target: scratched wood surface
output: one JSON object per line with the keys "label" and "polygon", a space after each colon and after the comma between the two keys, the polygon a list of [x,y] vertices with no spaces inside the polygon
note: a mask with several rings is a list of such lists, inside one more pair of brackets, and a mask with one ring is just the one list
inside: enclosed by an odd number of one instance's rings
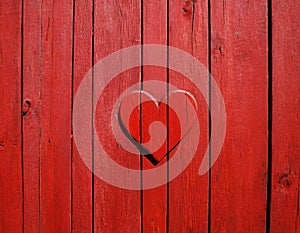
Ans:
{"label": "scratched wood surface", "polygon": [[1,21],[0,28],[1,32],[0,41],[0,75],[1,79],[0,92],[0,102],[2,107],[0,132],[0,222],[0,232],[22,232],[22,207],[23,203],[22,186],[23,182],[22,175],[22,152],[21,105],[21,78],[22,70],[21,66],[22,62],[21,47],[22,4],[20,0],[11,1],[1,1],[0,10],[0,17]]}
{"label": "scratched wood surface", "polygon": [[[135,0],[131,1],[114,1],[110,2],[103,0],[95,0],[94,5],[94,62],[97,62],[107,55],[124,47],[140,44],[141,32],[140,10],[141,11],[140,1]],[[106,183],[95,176],[94,181],[94,232],[139,232],[140,226],[140,196],[139,191],[131,191],[118,188]],[[120,163],[124,166],[139,168],[139,157],[130,155],[119,146],[107,132],[111,131],[110,124],[110,115],[111,109],[114,102],[119,95],[130,86],[139,82],[140,78],[139,73],[139,69],[133,69],[118,76],[122,81],[115,79],[104,91],[99,101],[96,111],[100,115],[95,119],[102,119],[94,122],[100,127],[95,133],[99,134],[99,139],[107,146],[106,149]],[[100,75],[95,73],[95,78]],[[126,177],[120,177],[120,179],[126,179]],[[139,127],[135,130],[139,131]]]}
{"label": "scratched wood surface", "polygon": [[[92,173],[84,164],[79,154],[74,141],[72,143],[72,183],[71,196],[72,200],[71,207],[71,222],[72,232],[84,232],[89,233],[93,231],[93,186]],[[83,1],[76,1],[73,10],[73,98],[84,76],[92,66],[93,57],[92,56],[93,45],[92,44],[93,22],[93,2],[89,0]],[[88,128],[90,122],[86,122],[86,123]]]}
{"label": "scratched wood surface", "polygon": [[[194,95],[197,100],[197,103],[200,110],[197,116],[200,122],[200,137],[199,146],[195,156],[192,162],[180,176],[170,183],[169,200],[169,232],[175,233],[178,232],[207,232],[208,228],[208,218],[209,194],[208,190],[209,186],[209,178],[208,173],[202,176],[198,175],[199,167],[208,144],[209,129],[208,126],[208,108],[199,90],[188,81],[181,75],[171,70],[169,72],[169,82],[181,89],[188,91]],[[170,5],[169,10],[169,45],[187,51],[203,63],[208,68],[208,1],[181,1],[169,1]],[[176,132],[170,122],[170,145],[176,138]],[[208,87],[208,75],[200,78],[204,79],[202,82]],[[196,142],[194,139],[187,143],[187,147],[192,147]],[[182,148],[181,155],[183,159],[186,157],[186,150]],[[208,88],[205,93],[208,94]],[[193,139],[195,135],[191,135]]]}
{"label": "scratched wood surface", "polygon": [[[1,106],[0,147],[0,233],[33,232],[162,232],[182,233],[199,232],[276,232],[281,233],[300,232],[299,188],[300,166],[300,78],[299,53],[300,47],[299,18],[300,2],[290,0],[225,1],[209,0],[184,0],[180,1],[136,0],[116,1],[94,0],[74,1],[0,0],[0,102]],[[196,87],[177,72],[160,67],[149,66],[133,68],[119,75],[106,87],[97,104],[95,111],[95,129],[87,140],[93,152],[95,133],[112,158],[121,165],[135,169],[149,169],[156,167],[148,159],[126,152],[114,138],[110,126],[112,106],[122,92],[132,85],[153,79],[170,83],[195,95],[200,107],[198,114],[201,136],[195,158],[182,174],[169,183],[151,190],[133,191],[118,188],[104,182],[91,172],[83,162],[73,140],[72,121],[72,105],[78,88],[86,73],[99,61],[107,55],[127,46],[154,43],[174,46],[193,55],[210,70],[224,97],[227,111],[227,128],[225,141],[219,158],[208,174],[198,176],[199,166],[207,147],[211,128],[208,107]],[[164,164],[173,154],[167,151],[180,136],[172,111],[162,104],[158,110],[153,104],[145,103],[132,114],[130,131],[141,143],[148,140],[147,126],[151,120],[158,119],[169,128],[165,142],[159,152],[167,155],[158,165]],[[89,160],[92,168],[97,169],[95,154],[91,153]],[[93,99],[92,92],[86,108],[92,111]],[[87,90],[91,90],[96,81],[94,76],[88,84]],[[92,120],[82,127],[91,128]],[[207,86],[208,91],[210,79],[208,75]]]}
{"label": "scratched wood surface", "polygon": [[[42,61],[40,81],[40,99],[32,101],[41,103],[40,110],[40,136],[40,155],[40,231],[45,232],[69,232],[71,228],[71,191],[71,122],[72,92],[72,30],[73,2],[69,0],[64,2],[54,1],[43,1],[41,8],[41,32],[42,54],[40,58]],[[39,77],[34,77],[35,82]],[[31,30],[24,30],[24,33]]]}
{"label": "scratched wood surface", "polygon": [[212,52],[211,63],[212,74],[220,87],[225,100],[227,119],[226,137],[219,159],[211,171],[211,201],[210,205],[211,211],[211,232],[265,232],[266,228],[267,178],[268,136],[268,35],[267,27],[268,21],[267,0],[254,1],[244,1],[229,0],[221,2],[211,0],[211,48]]}
{"label": "scratched wood surface", "polygon": [[[40,129],[41,119],[40,115],[41,107],[40,95],[42,66],[42,59],[38,59],[42,56],[42,42],[41,33],[42,29],[41,24],[41,7],[42,3],[37,1],[25,1],[24,5],[23,28],[24,26],[23,43],[23,96],[26,96],[23,103],[25,110],[23,114],[23,160],[24,198],[24,232],[38,232],[40,228],[39,220],[40,214],[40,157],[41,130]],[[36,41],[36,43],[32,43],[31,41]]]}
{"label": "scratched wood surface", "polygon": [[[272,5],[273,12],[272,17],[272,77],[273,81],[272,90],[273,97],[272,106],[272,153],[272,168],[270,204],[270,231],[278,233],[281,232],[300,232],[300,211],[299,207],[300,197],[300,147],[299,143],[300,137],[300,75],[299,56],[300,44],[299,17],[300,1],[283,1],[273,0]],[[281,23],[284,18],[285,24]],[[275,9],[283,9],[278,11]]]}
{"label": "scratched wood surface", "polygon": [[[141,207],[142,219],[141,232],[149,233],[152,232],[167,232],[167,184],[150,190],[143,190],[141,197]],[[158,44],[167,45],[167,2],[158,0],[145,0],[143,3],[143,13],[142,17],[143,22],[142,41],[143,44]],[[142,107],[141,112],[142,121],[141,128],[142,136],[141,141],[146,143],[146,136],[148,129],[145,123],[151,119],[156,120],[159,115],[162,123],[166,126],[167,124],[167,117],[166,109],[161,108],[157,109],[155,105],[151,104],[152,105]],[[144,66],[142,72],[143,81],[155,80],[165,82],[167,81],[167,75],[166,68],[160,68],[152,66]],[[141,169],[151,169],[155,167],[145,157],[141,161]],[[158,153],[167,154],[167,138],[162,146],[162,150],[158,151]],[[158,165],[165,163],[167,159],[166,156]],[[167,90],[166,84],[163,89],[165,94]],[[165,170],[164,176],[167,177],[167,170]],[[146,182],[143,177],[142,178],[142,182]],[[158,155],[159,160],[161,155]],[[165,61],[167,63],[166,58]]]}

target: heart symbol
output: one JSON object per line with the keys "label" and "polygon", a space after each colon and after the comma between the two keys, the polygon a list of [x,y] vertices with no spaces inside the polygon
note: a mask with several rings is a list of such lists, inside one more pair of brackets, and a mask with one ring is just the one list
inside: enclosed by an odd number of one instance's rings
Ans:
{"label": "heart symbol", "polygon": [[[121,114],[121,109],[123,101],[122,99],[118,108],[118,122],[121,129],[124,134],[128,139],[139,151],[141,155],[148,159],[151,164],[155,166],[157,165],[181,143],[191,130],[194,126],[197,120],[196,116],[193,117],[192,123],[183,134],[171,147],[168,151],[160,156],[161,157],[154,156],[153,152],[151,152],[134,137],[126,127],[122,119]],[[170,103],[170,97],[175,95],[176,94],[182,94],[186,96],[192,100],[197,110],[197,104],[196,100],[193,95],[189,92],[184,90],[174,90],[169,92],[168,99],[166,95],[160,100],[159,101],[150,93],[144,90],[139,90],[141,91],[133,91],[129,94],[137,93],[141,95],[142,94],[149,98],[150,101],[155,104],[156,107],[159,111],[163,105],[164,102]],[[169,112],[173,109],[169,108]],[[181,104],[183,103],[178,102],[177,103]],[[181,124],[184,122],[180,122]],[[178,98],[176,98],[177,100],[178,101]],[[143,104],[142,102],[140,105]]]}

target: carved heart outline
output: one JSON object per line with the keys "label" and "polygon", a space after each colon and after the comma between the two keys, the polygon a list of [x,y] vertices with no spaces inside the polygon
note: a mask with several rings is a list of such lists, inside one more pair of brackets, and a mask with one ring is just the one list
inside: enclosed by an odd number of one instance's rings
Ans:
{"label": "carved heart outline", "polygon": [[[152,165],[156,166],[169,154],[180,144],[193,128],[198,118],[196,116],[193,120],[191,125],[190,126],[180,139],[167,151],[165,155],[164,155],[158,160],[154,157],[152,153],[134,138],[124,124],[124,123],[121,116],[121,110],[122,104],[124,99],[122,99],[118,108],[118,122],[121,129],[124,134],[131,143],[139,150],[140,154],[146,157],[152,164]],[[168,96],[167,95],[162,98],[158,101],[152,94],[144,90],[136,90],[129,93],[128,95],[135,93],[143,94],[150,98],[151,101],[155,104],[157,108],[159,108],[161,103],[165,100],[167,100],[167,97],[177,93],[182,93],[188,95],[193,101],[196,107],[196,112],[198,109],[198,105],[196,100],[194,96],[189,92],[185,90],[178,89],[170,92]]]}

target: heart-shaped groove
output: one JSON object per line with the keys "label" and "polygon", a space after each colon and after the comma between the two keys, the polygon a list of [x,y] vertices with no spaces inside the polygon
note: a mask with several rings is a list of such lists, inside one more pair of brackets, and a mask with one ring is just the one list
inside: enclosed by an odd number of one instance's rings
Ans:
{"label": "heart-shaped groove", "polygon": [[[184,134],[182,138],[177,142],[167,151],[165,155],[158,160],[153,156],[153,154],[134,138],[125,126],[122,120],[121,113],[121,109],[123,101],[122,99],[121,101],[118,110],[118,122],[121,129],[124,134],[128,139],[139,151],[141,155],[142,155],[149,160],[152,164],[152,165],[156,166],[169,154],[180,144],[192,129],[196,123],[197,117],[193,120],[193,122],[190,127]],[[135,93],[144,94],[150,98],[155,104],[158,107],[167,96],[165,96],[159,101],[157,101],[155,97],[150,93],[143,90],[139,90],[138,92],[137,90],[129,93],[130,94]],[[193,100],[196,107],[196,111],[198,108],[197,102],[195,98],[190,92],[183,90],[174,90],[169,93],[169,96],[176,93],[181,93],[186,94],[191,97],[192,101]]]}

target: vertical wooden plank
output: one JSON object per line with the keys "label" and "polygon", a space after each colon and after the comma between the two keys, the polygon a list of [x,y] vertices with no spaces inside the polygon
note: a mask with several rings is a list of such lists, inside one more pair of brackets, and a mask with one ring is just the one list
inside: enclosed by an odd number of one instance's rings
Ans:
{"label": "vertical wooden plank", "polygon": [[0,29],[1,33],[0,40],[0,75],[1,79],[0,92],[0,101],[2,108],[0,116],[1,125],[0,128],[0,232],[6,233],[22,231],[22,172],[21,149],[22,138],[21,133],[21,115],[20,111],[21,105],[21,33],[22,4],[21,1],[16,0],[14,1],[1,1],[0,8]]}
{"label": "vertical wooden plank", "polygon": [[266,194],[268,127],[267,117],[268,96],[267,29],[267,0],[249,1],[226,0],[222,2],[211,0],[211,34],[212,74],[220,87],[225,100],[227,116],[227,131],[222,153],[212,169],[211,194],[211,232],[265,232]]}
{"label": "vertical wooden plank", "polygon": [[[72,172],[72,232],[92,232],[92,173],[84,163],[81,158],[77,150],[75,143],[73,142]],[[73,73],[73,95],[75,95],[78,87],[85,75],[92,66],[92,22],[93,12],[92,8],[93,2],[89,0],[83,1],[76,1],[74,8],[74,44]]]}
{"label": "vertical wooden plank", "polygon": [[[142,224],[143,232],[147,233],[154,232],[167,232],[167,185],[163,185],[159,187],[142,191],[142,217],[143,215]],[[167,1],[151,0],[143,0],[143,44],[158,44],[167,45]],[[142,128],[142,143],[146,142],[146,135],[149,130],[146,125],[147,119],[157,119],[157,114],[160,114],[159,119],[160,117],[162,123],[166,126],[167,120],[166,110],[157,111],[156,106],[152,105],[143,105],[141,112]],[[152,66],[143,66],[143,74],[142,81],[156,80],[158,81],[167,82],[167,75],[166,68],[160,68]],[[148,169],[152,169],[156,167],[146,158],[143,156],[141,169],[145,170]],[[167,141],[166,141],[159,152],[165,154],[167,151]],[[165,158],[156,166],[160,166],[165,163],[168,160]],[[167,94],[167,83],[163,92]],[[158,99],[162,99],[162,96],[154,96]],[[166,177],[167,175],[167,169],[166,171]]]}
{"label": "vertical wooden plank", "polygon": [[[169,78],[171,84],[176,86],[180,89],[190,92],[196,99],[200,110],[198,113],[198,119],[200,127],[200,140],[198,149],[192,162],[180,176],[170,183],[169,210],[170,208],[169,232],[207,232],[208,226],[208,173],[203,176],[199,176],[198,172],[200,164],[208,146],[208,107],[199,91],[194,85],[186,80],[186,78],[170,69]],[[176,47],[189,53],[196,58],[208,68],[208,1],[194,1],[170,1],[170,7],[169,18],[170,26],[169,30],[170,46]],[[172,138],[176,139],[177,129],[172,128],[172,124],[170,124],[170,140],[172,143]],[[206,82],[208,88],[208,77],[206,74],[205,77],[199,75],[199,78],[205,78],[204,83]],[[186,157],[187,151],[181,150],[182,158]],[[198,142],[190,140],[190,147]]]}
{"label": "vertical wooden plank", "polygon": [[40,105],[41,101],[40,97],[41,85],[42,52],[41,27],[41,9],[42,3],[39,1],[24,1],[23,34],[23,71],[23,97],[24,101],[23,126],[23,162],[24,170],[23,174],[24,186],[24,232],[39,232],[40,222],[40,179],[40,143],[41,137]]}
{"label": "vertical wooden plank", "polygon": [[71,201],[70,197],[71,165],[71,128],[72,72],[72,14],[73,7],[72,0],[66,1],[43,1],[42,10],[42,62],[41,101],[41,157],[41,186],[40,190],[41,194],[41,232],[70,232],[71,224],[70,207]]}
{"label": "vertical wooden plank", "polygon": [[299,207],[300,197],[300,184],[299,180],[300,174],[300,147],[299,143],[300,133],[300,68],[299,64],[300,36],[299,28],[300,24],[299,18],[300,2],[286,0],[284,1],[272,0],[272,48],[273,74],[272,78],[273,82],[273,88],[272,131],[272,178],[270,222],[270,232],[300,232],[300,211]]}
{"label": "vertical wooden plank", "polygon": [[[127,1],[115,1],[95,0],[94,9],[94,60],[95,64],[106,56],[120,49],[130,46],[140,44],[141,39],[140,34],[140,14],[141,4],[139,0]],[[94,176],[94,232],[140,232],[140,196],[139,191],[125,190],[110,185],[101,180],[96,176]],[[117,143],[113,137],[112,132],[112,127],[110,123],[113,104],[122,92],[135,83],[138,83],[140,79],[140,69],[132,69],[121,74],[109,84],[105,89],[97,102],[96,115],[95,119],[96,129],[94,133],[98,135],[100,141],[109,155],[117,162],[123,166],[135,169],[139,169],[139,156],[133,155],[122,149],[122,146]],[[95,74],[95,79],[100,77],[101,74]],[[123,179],[123,176],[118,179]]]}

